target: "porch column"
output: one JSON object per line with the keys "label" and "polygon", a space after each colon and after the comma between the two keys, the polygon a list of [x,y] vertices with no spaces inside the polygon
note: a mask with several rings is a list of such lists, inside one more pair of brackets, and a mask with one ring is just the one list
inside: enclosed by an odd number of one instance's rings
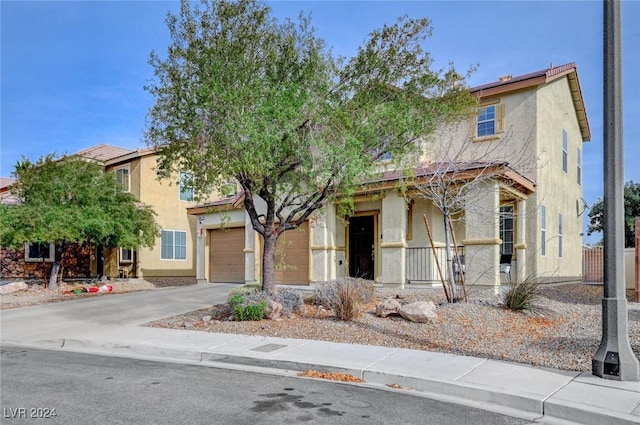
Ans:
{"label": "porch column", "polygon": [[481,191],[483,196],[475,196],[467,201],[465,208],[465,234],[466,238],[463,242],[465,249],[466,281],[468,285],[474,285],[493,286],[497,289],[500,283],[499,267],[500,249],[501,240],[499,234],[499,188],[496,182],[487,181],[482,183]]}
{"label": "porch column", "polygon": [[323,282],[332,280],[337,278],[336,271],[338,267],[344,267],[344,253],[342,250],[338,256],[338,248],[336,239],[336,210],[334,204],[329,204],[321,211],[315,213],[313,217],[309,219],[311,258],[311,263],[310,265],[312,282]]}
{"label": "porch column", "polygon": [[207,256],[206,252],[207,238],[207,232],[204,226],[205,216],[198,216],[196,227],[196,237],[195,241],[196,247],[196,266],[195,264],[196,272],[196,278],[197,282],[207,282],[206,269]]}
{"label": "porch column", "polygon": [[384,286],[395,287],[404,287],[406,275],[405,265],[406,243],[407,206],[404,198],[396,193],[390,193],[382,199],[381,224],[381,228],[380,233],[381,237],[379,254],[380,258],[379,265],[379,275],[378,282]]}
{"label": "porch column", "polygon": [[526,247],[527,249],[526,238],[526,200],[520,200],[517,202],[516,217],[516,241],[514,248],[516,255],[516,269],[513,278],[519,283],[524,281],[527,277],[526,258],[527,254]]}
{"label": "porch column", "polygon": [[244,257],[245,278],[244,276],[245,283],[255,283],[260,279],[256,274],[256,263],[255,259],[256,243],[255,231],[254,230],[248,213],[244,211],[245,223],[244,232],[245,248],[243,249]]}

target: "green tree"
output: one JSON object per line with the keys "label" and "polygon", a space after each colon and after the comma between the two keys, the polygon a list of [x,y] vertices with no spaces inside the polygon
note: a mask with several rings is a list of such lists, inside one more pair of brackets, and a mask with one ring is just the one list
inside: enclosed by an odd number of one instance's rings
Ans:
{"label": "green tree", "polygon": [[[635,247],[635,218],[640,216],[640,184],[630,181],[625,184],[624,189],[625,228],[625,248]],[[604,219],[604,202],[601,197],[593,205],[589,213],[590,222],[587,235],[603,231]]]}
{"label": "green tree", "polygon": [[178,170],[195,171],[193,183],[196,195],[207,193],[235,178],[244,194],[244,205],[253,227],[263,238],[263,290],[274,290],[276,242],[282,233],[298,227],[315,211],[339,197],[348,212],[354,190],[366,177],[379,169],[377,160],[391,156],[397,164],[417,150],[421,137],[430,134],[442,122],[464,118],[474,102],[464,85],[464,78],[451,66],[446,70],[431,70],[432,61],[421,45],[432,34],[429,19],[399,18],[396,23],[372,32],[353,58],[346,60],[334,57],[323,41],[315,35],[308,17],[301,14],[297,20],[278,21],[271,17],[271,8],[257,1],[205,1],[198,5],[182,0],[179,15],[168,14],[167,21],[172,40],[165,59],[152,51],[150,62],[156,77],[146,88],[155,98],[155,104],[150,108],[146,139],[148,144],[160,150],[159,175],[165,177]]}
{"label": "green tree", "polygon": [[0,205],[0,245],[18,247],[26,243],[45,242],[56,244],[56,253],[49,284],[52,289],[57,288],[57,278],[66,248],[71,243],[101,244],[108,248],[125,247],[153,246],[159,231],[154,218],[155,214],[150,207],[141,205],[132,194],[124,192],[113,173],[105,173],[99,164],[75,157],[56,158],[53,154],[33,162],[25,158],[16,165],[13,175],[17,180],[10,190],[22,201],[19,205]]}

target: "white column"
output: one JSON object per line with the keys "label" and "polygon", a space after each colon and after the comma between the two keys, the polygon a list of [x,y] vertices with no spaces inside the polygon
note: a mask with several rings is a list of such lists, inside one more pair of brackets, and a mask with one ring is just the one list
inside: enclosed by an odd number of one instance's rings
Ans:
{"label": "white column", "polygon": [[405,262],[406,246],[407,206],[404,198],[396,193],[389,193],[382,200],[382,205],[380,229],[381,238],[378,251],[380,258],[378,264],[379,276],[378,281],[385,286],[396,287],[404,287],[406,276]]}

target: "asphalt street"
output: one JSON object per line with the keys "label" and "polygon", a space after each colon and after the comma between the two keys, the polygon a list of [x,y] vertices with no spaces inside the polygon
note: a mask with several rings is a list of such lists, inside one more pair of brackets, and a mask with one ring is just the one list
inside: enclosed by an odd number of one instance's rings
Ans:
{"label": "asphalt street", "polygon": [[71,425],[100,424],[289,424],[303,423],[324,424],[413,424],[458,425],[475,424],[518,425],[532,422],[449,403],[435,401],[413,395],[336,382],[269,375],[199,366],[24,348],[4,348],[0,357],[2,424],[11,425],[42,423]]}

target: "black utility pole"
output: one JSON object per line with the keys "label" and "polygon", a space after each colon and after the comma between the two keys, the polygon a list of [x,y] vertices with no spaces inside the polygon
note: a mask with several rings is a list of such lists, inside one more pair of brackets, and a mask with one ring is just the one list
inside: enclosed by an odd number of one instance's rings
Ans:
{"label": "black utility pole", "polygon": [[602,318],[603,331],[601,344],[592,361],[592,373],[602,378],[626,381],[639,381],[639,363],[630,346],[628,335],[628,326],[624,260],[625,231],[624,224],[624,197],[622,99],[622,94],[621,5],[620,0],[604,0],[604,190],[604,292]]}

